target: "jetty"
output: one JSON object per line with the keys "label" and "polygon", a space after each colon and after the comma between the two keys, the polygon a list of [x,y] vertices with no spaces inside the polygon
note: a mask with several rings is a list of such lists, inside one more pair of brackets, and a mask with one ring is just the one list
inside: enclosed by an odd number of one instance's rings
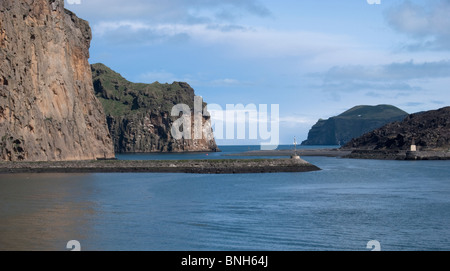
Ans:
{"label": "jetty", "polygon": [[140,161],[120,160],[71,161],[65,162],[0,162],[0,174],[31,173],[183,173],[206,174],[233,174],[256,173],[302,172],[320,171],[320,168],[302,159],[223,159],[219,160],[212,159],[208,160],[144,160]]}

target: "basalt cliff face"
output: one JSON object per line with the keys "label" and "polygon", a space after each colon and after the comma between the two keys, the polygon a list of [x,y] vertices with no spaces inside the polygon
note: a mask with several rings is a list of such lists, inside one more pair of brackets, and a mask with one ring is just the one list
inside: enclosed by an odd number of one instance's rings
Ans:
{"label": "basalt cliff face", "polygon": [[410,115],[400,122],[391,123],[381,128],[368,133],[359,138],[352,140],[342,148],[346,149],[369,150],[374,151],[403,151],[410,150],[411,145],[415,143],[419,151],[443,151],[448,152],[450,149],[450,107],[446,107],[441,109],[418,113]]}
{"label": "basalt cliff face", "polygon": [[[114,148],[117,153],[140,153],[163,152],[204,152],[219,151],[215,141],[209,117],[205,116],[200,117],[203,128],[203,135],[201,139],[194,139],[194,135],[189,139],[175,140],[172,134],[172,126],[179,116],[172,117],[171,112],[174,105],[181,104],[188,105],[190,109],[194,109],[194,91],[187,83],[177,82],[170,84],[161,84],[157,82],[150,84],[141,84],[129,82],[119,74],[102,64],[92,64],[92,71],[95,93],[103,105],[107,118],[108,126],[114,142]],[[192,115],[192,124],[191,131],[194,131],[194,118]]]}
{"label": "basalt cliff face", "polygon": [[102,106],[94,95],[91,70],[88,62],[91,37],[91,31],[87,22],[76,17],[77,16],[64,8],[64,0],[0,0],[0,160],[13,161],[27,160],[34,161],[83,160],[102,158],[114,158],[114,152],[112,140],[107,128],[106,119]]}
{"label": "basalt cliff face", "polygon": [[349,142],[349,141],[375,129],[394,121],[399,121],[405,118],[408,114],[399,108],[389,105],[380,105],[376,106],[357,106],[339,115],[326,120],[320,120],[313,126],[308,135],[308,140],[304,141],[301,145],[343,145]]}

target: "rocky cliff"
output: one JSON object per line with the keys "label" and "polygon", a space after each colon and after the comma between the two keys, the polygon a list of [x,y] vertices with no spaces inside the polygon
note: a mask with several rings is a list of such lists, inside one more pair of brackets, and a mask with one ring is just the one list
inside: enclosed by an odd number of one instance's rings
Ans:
{"label": "rocky cliff", "polygon": [[359,138],[353,140],[342,148],[349,149],[386,151],[394,151],[409,150],[413,142],[417,145],[419,151],[446,151],[450,150],[450,107],[446,107],[441,109],[413,114],[408,116],[403,121],[388,124],[381,128],[368,133]]}
{"label": "rocky cliff", "polygon": [[312,128],[309,133],[307,140],[302,143],[302,145],[343,145],[347,143],[351,140],[382,126],[388,123],[404,119],[408,114],[396,107],[388,105],[379,105],[377,106],[357,106],[335,117],[325,120],[319,120]]}
{"label": "rocky cliff", "polygon": [[64,0],[0,0],[0,160],[15,161],[19,160],[42,161],[69,160],[80,160],[115,157],[111,138],[107,128],[105,115],[101,105],[94,95],[91,70],[88,62],[91,33],[88,23],[78,18],[72,13],[64,8]]}
{"label": "rocky cliff", "polygon": [[150,84],[139,84],[130,82],[103,64],[93,64],[92,70],[95,93],[102,104],[107,115],[108,126],[114,142],[115,151],[119,153],[174,152],[193,152],[218,151],[208,117],[201,117],[206,135],[201,139],[188,139],[174,140],[170,129],[177,118],[171,116],[172,106],[179,104],[185,104],[194,110],[194,91],[187,83],[177,82],[170,84],[161,84],[157,82]]}

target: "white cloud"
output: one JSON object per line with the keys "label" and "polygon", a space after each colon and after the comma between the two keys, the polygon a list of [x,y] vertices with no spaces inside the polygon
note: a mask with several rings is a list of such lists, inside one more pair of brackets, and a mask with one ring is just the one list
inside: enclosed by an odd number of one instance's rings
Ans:
{"label": "white cloud", "polygon": [[176,22],[181,23],[191,23],[219,21],[231,21],[237,18],[249,15],[257,16],[261,17],[270,16],[271,12],[258,0],[155,0],[85,0],[79,5],[67,5],[69,1],[66,1],[66,7],[76,12],[81,12],[87,16],[101,20],[109,20],[117,18],[128,19],[144,19],[156,23]]}
{"label": "white cloud", "polygon": [[252,84],[248,82],[243,82],[236,79],[229,78],[209,80],[205,79],[200,76],[194,76],[190,75],[178,76],[173,73],[162,70],[163,71],[153,71],[142,74],[137,78],[140,82],[149,83],[157,82],[161,83],[184,82],[189,82],[189,84],[197,86],[210,87],[229,87],[245,85]]}
{"label": "white cloud", "polygon": [[136,21],[130,21],[124,20],[122,21],[100,22],[101,23],[95,25],[95,30],[97,34],[102,35],[108,32],[115,31],[118,29],[122,28],[126,28],[134,32],[151,29],[152,28],[144,23]]}
{"label": "white cloud", "polygon": [[443,61],[416,63],[413,61],[369,66],[359,65],[337,66],[330,69],[326,72],[321,74],[314,74],[311,76],[322,78],[322,84],[317,87],[330,91],[352,91],[367,90],[390,91],[405,91],[409,92],[423,90],[422,86],[415,84],[420,80],[424,80],[444,78],[450,78],[450,60],[443,60]]}
{"label": "white cloud", "polygon": [[168,72],[161,70],[163,71],[158,71],[148,72],[139,76],[139,80],[141,80],[141,82],[151,83],[155,82],[164,83],[171,83],[177,81],[188,81],[186,80],[180,80],[175,74]]}
{"label": "white cloud", "polygon": [[[231,27],[227,24],[220,25],[216,24],[213,27],[208,24],[154,24],[137,21],[124,20],[118,21],[101,22],[93,25],[94,34],[99,38],[112,39],[111,44],[118,43],[117,40],[135,45],[140,42],[144,45],[164,42],[179,37],[184,37],[186,41],[192,42],[199,46],[223,46],[243,57],[258,57],[267,58],[290,57],[300,57],[313,59],[319,55],[324,54],[326,55],[344,53],[350,55],[348,52],[359,48],[351,38],[344,36],[303,31],[283,31],[259,27]],[[355,54],[362,53],[357,51]]]}
{"label": "white cloud", "polygon": [[309,117],[302,116],[296,115],[292,115],[290,116],[284,116],[280,117],[280,125],[284,127],[288,127],[293,128],[298,127],[301,125],[307,125],[309,126],[315,124],[317,120],[309,118]]}
{"label": "white cloud", "polygon": [[90,22],[93,29],[95,40],[111,47],[117,46],[128,47],[150,46],[157,44],[181,44],[192,45],[196,48],[208,47],[221,52],[228,57],[243,59],[264,59],[284,61],[300,66],[315,70],[343,63],[355,64],[377,61],[387,56],[381,50],[358,40],[358,38],[340,34],[309,31],[302,29],[281,29],[243,24],[241,19],[245,16],[247,24],[249,15],[260,17],[272,16],[270,11],[261,0],[194,0],[190,1],[182,0],[132,0],[128,1],[110,0],[83,1],[83,5],[75,5],[73,9],[79,9]]}
{"label": "white cloud", "polygon": [[392,9],[387,13],[386,18],[389,25],[399,32],[404,33],[412,37],[416,41],[406,46],[408,49],[415,50],[450,50],[450,1],[446,0],[431,0],[426,2],[427,6],[422,6],[414,4],[410,1],[406,1]]}
{"label": "white cloud", "polygon": [[412,60],[408,62],[394,63],[385,65],[371,66],[343,66],[331,68],[325,75],[325,79],[330,81],[337,80],[347,80],[358,79],[366,81],[380,81],[403,80],[430,78],[441,78],[450,77],[450,60],[444,60],[436,62],[430,62],[416,63]]}
{"label": "white cloud", "polygon": [[227,78],[223,79],[217,79],[210,82],[211,85],[218,86],[228,86],[239,85],[243,83],[239,81],[239,80]]}

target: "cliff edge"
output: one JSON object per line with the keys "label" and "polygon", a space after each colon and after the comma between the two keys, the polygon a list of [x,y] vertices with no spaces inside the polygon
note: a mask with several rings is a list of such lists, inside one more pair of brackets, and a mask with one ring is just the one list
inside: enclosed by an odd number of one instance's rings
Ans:
{"label": "cliff edge", "polygon": [[205,134],[202,139],[184,139],[178,140],[174,139],[171,133],[172,126],[178,117],[171,117],[171,111],[174,105],[181,104],[187,104],[193,111],[195,92],[188,84],[183,82],[175,82],[171,84],[163,84],[156,82],[152,84],[133,83],[128,81],[119,74],[103,64],[92,64],[92,71],[95,93],[103,105],[107,118],[108,126],[114,142],[114,148],[117,153],[140,153],[163,152],[212,152],[219,151],[215,141],[209,117],[201,117]]}
{"label": "cliff edge", "polygon": [[89,160],[99,158],[114,158],[114,151],[111,137],[108,131],[104,112],[101,105],[94,95],[91,70],[88,62],[91,33],[88,23],[64,8],[64,0],[1,0],[0,5],[0,160],[13,161],[23,161]]}

